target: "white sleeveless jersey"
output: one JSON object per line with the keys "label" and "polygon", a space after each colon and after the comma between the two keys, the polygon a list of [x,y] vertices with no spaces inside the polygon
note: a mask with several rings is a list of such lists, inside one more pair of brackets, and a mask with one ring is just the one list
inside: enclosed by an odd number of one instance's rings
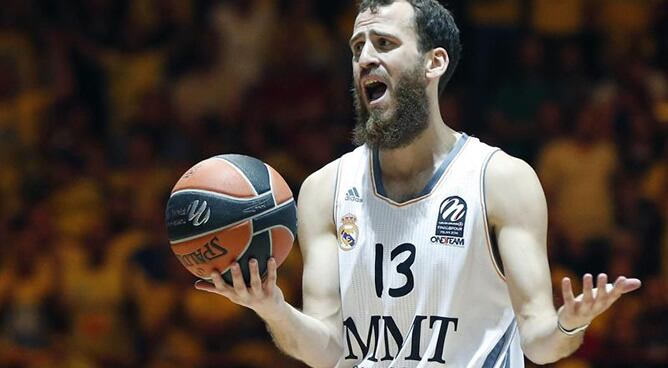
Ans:
{"label": "white sleeveless jersey", "polygon": [[494,259],[488,231],[483,190],[483,174],[488,161],[496,149],[463,134],[424,190],[413,199],[402,203],[397,203],[386,197],[382,182],[377,152],[362,146],[343,156],[339,162],[334,214],[339,238],[339,266],[342,309],[343,354],[336,367],[514,367],[524,367],[518,331],[505,280]]}

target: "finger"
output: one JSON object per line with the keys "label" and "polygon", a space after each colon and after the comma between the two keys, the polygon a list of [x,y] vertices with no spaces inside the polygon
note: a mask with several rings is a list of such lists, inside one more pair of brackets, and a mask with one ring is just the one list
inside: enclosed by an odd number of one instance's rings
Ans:
{"label": "finger", "polygon": [[642,281],[636,278],[629,278],[631,279],[626,279],[623,285],[622,292],[623,293],[627,293],[636,290],[642,286]]}
{"label": "finger", "polygon": [[598,300],[602,298],[607,298],[608,294],[606,287],[607,283],[607,275],[604,273],[600,273],[597,278],[596,295],[596,299]]}
{"label": "finger", "polygon": [[569,277],[564,277],[562,280],[562,295],[564,300],[564,304],[565,308],[570,308],[571,310],[574,304],[574,295],[573,293],[571,281]]}
{"label": "finger", "polygon": [[620,295],[624,293],[630,292],[639,288],[642,284],[640,280],[635,278],[629,279],[623,276],[619,276],[614,285],[614,290]]}
{"label": "finger", "polygon": [[248,290],[242,275],[241,268],[239,264],[235,262],[231,267],[231,270],[233,282],[233,287],[236,293],[241,297],[248,296]]}
{"label": "finger", "polygon": [[614,298],[618,298],[622,295],[623,285],[626,280],[627,279],[623,276],[619,276],[616,280],[613,286],[613,289],[611,293]]}
{"label": "finger", "polygon": [[215,290],[215,286],[205,281],[201,280],[197,280],[194,285],[197,290],[210,291]]}
{"label": "finger", "polygon": [[589,304],[593,303],[593,276],[588,273],[584,275],[583,280],[583,302]]}
{"label": "finger", "polygon": [[262,283],[259,274],[258,260],[252,258],[249,262],[250,275],[251,279],[250,281],[251,287],[251,292],[255,295],[262,295]]}
{"label": "finger", "polygon": [[215,271],[210,274],[211,280],[217,289],[222,290],[226,289],[225,286],[226,286],[224,281],[223,281],[222,277],[219,272]]}
{"label": "finger", "polygon": [[228,296],[230,291],[227,288],[220,290],[214,285],[206,281],[200,280],[199,280],[195,282],[195,288],[198,290],[214,293],[222,295],[227,297]]}
{"label": "finger", "polygon": [[276,285],[277,277],[277,265],[275,260],[272,256],[267,263],[267,278],[264,287],[266,292],[271,293]]}
{"label": "finger", "polygon": [[635,278],[628,279],[623,276],[619,276],[615,282],[613,292],[616,296],[620,296],[625,293],[633,291],[639,288],[642,284],[640,280]]}

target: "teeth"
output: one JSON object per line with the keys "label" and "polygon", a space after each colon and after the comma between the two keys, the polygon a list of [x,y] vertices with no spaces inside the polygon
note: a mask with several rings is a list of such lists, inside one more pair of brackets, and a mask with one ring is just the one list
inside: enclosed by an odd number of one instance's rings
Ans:
{"label": "teeth", "polygon": [[373,80],[368,80],[364,82],[364,86],[367,87],[373,84],[380,83],[379,81]]}

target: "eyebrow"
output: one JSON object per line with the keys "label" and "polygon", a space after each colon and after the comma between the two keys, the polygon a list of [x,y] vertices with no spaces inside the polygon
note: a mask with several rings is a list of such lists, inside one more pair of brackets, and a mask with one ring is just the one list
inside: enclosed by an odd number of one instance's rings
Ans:
{"label": "eyebrow", "polygon": [[[396,38],[396,36],[389,33],[381,32],[383,31],[370,30],[369,33],[373,36],[378,36],[390,38]],[[352,36],[348,44],[352,47],[353,43],[363,35],[363,32],[358,32]]]}

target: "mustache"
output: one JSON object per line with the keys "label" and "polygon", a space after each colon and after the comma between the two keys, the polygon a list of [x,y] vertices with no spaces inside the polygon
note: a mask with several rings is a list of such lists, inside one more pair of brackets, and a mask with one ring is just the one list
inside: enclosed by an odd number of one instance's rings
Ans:
{"label": "mustache", "polygon": [[[355,81],[355,85],[351,88],[352,92],[356,118],[356,125],[353,132],[353,143],[357,145],[367,144],[372,147],[387,149],[397,148],[408,145],[418,137],[426,128],[429,122],[429,114],[426,91],[426,80],[419,65],[416,65],[413,70],[409,70],[396,81],[393,97],[395,105],[390,111],[369,110],[361,95],[364,91],[360,91],[359,81]],[[361,75],[365,76],[383,76],[382,71],[374,70],[367,70]]]}
{"label": "mustache", "polygon": [[386,72],[376,68],[372,69],[361,69],[359,75],[356,80],[356,85],[359,85],[359,81],[364,78],[369,77],[377,77],[382,79],[386,81],[389,80],[389,76]]}

